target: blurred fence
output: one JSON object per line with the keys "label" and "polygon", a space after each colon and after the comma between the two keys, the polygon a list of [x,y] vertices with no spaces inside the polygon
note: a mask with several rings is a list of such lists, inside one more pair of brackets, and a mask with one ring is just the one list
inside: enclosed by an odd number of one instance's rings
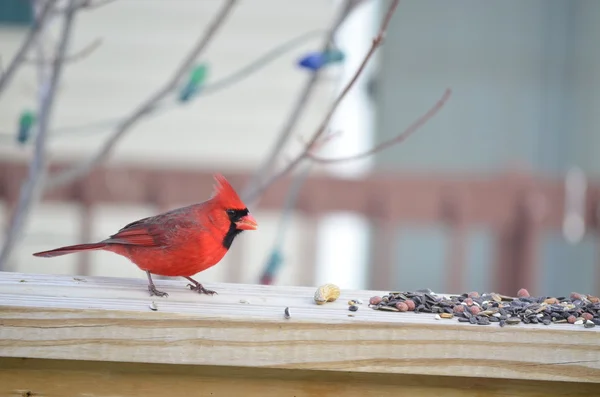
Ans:
{"label": "blurred fence", "polygon": [[[350,211],[368,217],[379,237],[375,239],[368,266],[370,277],[366,288],[379,289],[393,289],[395,263],[393,231],[401,224],[442,224],[447,227],[450,244],[444,268],[447,272],[445,290],[454,292],[464,290],[466,235],[471,227],[484,227],[493,231],[495,238],[495,255],[491,277],[493,290],[503,293],[513,293],[522,285],[532,285],[539,274],[539,253],[541,236],[545,231],[562,229],[565,216],[565,195],[567,191],[564,180],[545,178],[524,173],[506,173],[493,175],[373,173],[364,179],[350,180],[317,175],[308,178],[299,196],[296,210],[312,220],[332,211]],[[80,233],[84,239],[91,234],[90,217],[85,215],[96,204],[154,204],[159,212],[183,203],[203,201],[213,190],[212,172],[208,170],[182,170],[119,166],[96,169],[88,177],[69,186],[54,190],[45,195],[45,201],[73,202],[82,208]],[[8,203],[7,209],[13,208],[19,192],[21,182],[27,173],[27,164],[18,162],[0,161],[0,198]],[[600,184],[589,184],[579,200],[585,203],[580,215],[588,233],[597,234],[600,199]],[[276,183],[265,193],[254,209],[277,211],[281,209],[290,181],[288,177]],[[250,177],[250,172],[227,172],[226,176],[234,186],[242,187]],[[81,255],[77,274],[87,275],[86,256]],[[306,268],[304,285],[314,284],[314,269]],[[600,266],[597,262],[595,290],[600,290]],[[225,282],[237,282],[235,269],[229,273]],[[64,168],[64,164],[52,166],[53,170]]]}

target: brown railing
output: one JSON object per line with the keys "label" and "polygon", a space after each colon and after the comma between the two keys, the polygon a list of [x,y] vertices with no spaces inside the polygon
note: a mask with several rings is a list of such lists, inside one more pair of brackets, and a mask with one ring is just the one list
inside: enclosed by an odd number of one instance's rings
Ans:
{"label": "brown railing", "polygon": [[[473,226],[482,226],[493,230],[496,237],[493,282],[493,289],[502,293],[513,293],[520,286],[527,285],[534,289],[536,277],[540,273],[538,254],[541,235],[544,231],[561,229],[563,223],[565,190],[563,180],[551,179],[516,173],[504,173],[484,176],[480,175],[375,173],[362,180],[347,180],[321,176],[315,176],[308,178],[299,196],[297,210],[314,219],[326,213],[334,211],[352,211],[370,219],[378,235],[373,248],[367,287],[373,289],[393,289],[395,262],[393,255],[395,242],[392,231],[402,224],[443,224],[447,226],[450,242],[446,266],[448,283],[443,287],[448,291],[462,291],[465,272],[466,232]],[[181,204],[201,201],[211,194],[213,183],[211,170],[181,170],[118,166],[97,169],[88,177],[72,185],[49,192],[43,199],[50,201],[70,201],[81,206],[84,215],[96,203],[151,204],[162,210]],[[0,199],[6,200],[12,208],[27,170],[25,163],[0,161]],[[595,233],[598,227],[597,210],[600,200],[600,187],[591,183],[586,192],[586,206],[584,215],[587,233]],[[258,209],[279,210],[282,206],[290,181],[286,179],[272,185],[257,205]],[[236,186],[243,186],[250,176],[248,172],[226,172],[227,178]],[[82,237],[89,236],[91,227],[84,221],[90,218],[82,215]],[[307,268],[305,279],[298,281],[305,285],[313,284],[314,274]],[[86,256],[81,255],[78,274],[87,274]],[[237,282],[240,272],[233,269],[224,282]],[[596,291],[600,291],[600,276],[597,277]]]}

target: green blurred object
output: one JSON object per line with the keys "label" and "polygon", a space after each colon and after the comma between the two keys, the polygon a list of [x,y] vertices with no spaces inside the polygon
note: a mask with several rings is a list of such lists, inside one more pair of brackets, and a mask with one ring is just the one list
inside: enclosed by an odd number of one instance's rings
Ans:
{"label": "green blurred object", "polygon": [[325,63],[336,63],[343,62],[345,58],[345,54],[341,51],[336,49],[332,50],[324,51],[323,55],[325,59]]}
{"label": "green blurred object", "polygon": [[190,78],[190,82],[196,85],[202,85],[205,81],[208,69],[208,67],[205,63],[200,65],[196,66],[192,71]]}
{"label": "green blurred object", "polygon": [[17,141],[22,144],[26,143],[29,140],[32,127],[36,120],[35,114],[28,110],[24,110],[21,114],[19,121],[19,128],[17,136]]}
{"label": "green blurred object", "polygon": [[206,79],[208,72],[208,66],[205,64],[200,64],[195,67],[191,72],[187,83],[184,87],[180,93],[179,100],[182,102],[187,102],[197,93],[204,83]]}

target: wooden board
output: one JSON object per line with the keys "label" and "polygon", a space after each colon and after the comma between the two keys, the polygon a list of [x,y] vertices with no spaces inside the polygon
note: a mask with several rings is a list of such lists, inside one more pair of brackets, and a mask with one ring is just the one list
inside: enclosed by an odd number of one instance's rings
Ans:
{"label": "wooden board", "polygon": [[[338,301],[321,306],[313,304],[313,288],[211,283],[204,286],[220,293],[214,296],[198,295],[185,288],[186,280],[158,281],[157,287],[170,293],[168,298],[149,297],[144,279],[131,279],[0,273],[0,357],[175,364],[282,369],[426,375],[504,379],[520,379],[600,383],[600,330],[567,325],[478,326],[459,323],[454,320],[435,320],[432,315],[374,311],[365,306],[369,297],[387,291],[343,291]],[[348,311],[347,302],[352,297],[366,301],[355,314]],[[284,319],[284,307],[290,307],[292,318]],[[157,311],[149,310],[152,300],[156,303]]]}
{"label": "wooden board", "polygon": [[202,366],[154,364],[137,364],[28,359],[0,359],[0,396],[89,397],[116,397],[129,396],[152,397],[180,396],[217,397],[434,397],[587,397],[600,395],[600,385],[595,383],[583,383],[538,381],[389,374],[345,373],[324,371],[259,369],[254,368]]}

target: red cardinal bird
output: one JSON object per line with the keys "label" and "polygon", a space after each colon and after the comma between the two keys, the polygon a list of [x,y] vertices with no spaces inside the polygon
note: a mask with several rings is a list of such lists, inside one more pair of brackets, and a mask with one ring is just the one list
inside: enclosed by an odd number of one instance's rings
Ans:
{"label": "red cardinal bird", "polygon": [[32,254],[39,257],[52,257],[89,250],[101,250],[110,251],[125,257],[147,273],[149,283],[148,288],[150,295],[168,296],[167,293],[157,290],[150,274],[169,276],[183,276],[192,283],[187,285],[194,291],[211,295],[217,292],[206,289],[191,276],[212,267],[222,259],[230,247],[235,237],[245,230],[256,230],[257,223],[228,181],[219,173],[215,177],[217,184],[215,193],[208,201],[176,209],[130,223],[109,238],[97,243],[74,245]]}

